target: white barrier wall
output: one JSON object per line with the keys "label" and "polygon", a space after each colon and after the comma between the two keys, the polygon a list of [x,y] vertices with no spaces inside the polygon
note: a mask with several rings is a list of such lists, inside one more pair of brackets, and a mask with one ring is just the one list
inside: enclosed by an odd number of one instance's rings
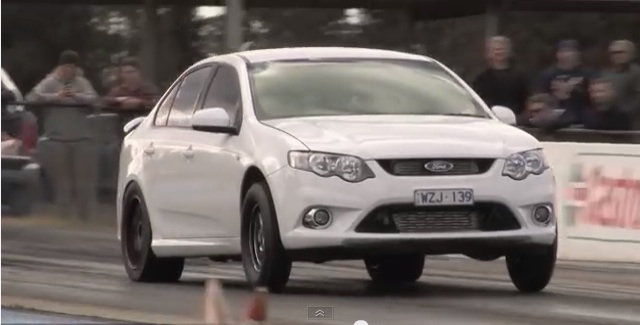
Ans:
{"label": "white barrier wall", "polygon": [[640,263],[640,145],[611,144],[567,143],[548,142],[543,145],[548,160],[555,173],[558,191],[556,205],[559,230],[559,259],[579,260]]}

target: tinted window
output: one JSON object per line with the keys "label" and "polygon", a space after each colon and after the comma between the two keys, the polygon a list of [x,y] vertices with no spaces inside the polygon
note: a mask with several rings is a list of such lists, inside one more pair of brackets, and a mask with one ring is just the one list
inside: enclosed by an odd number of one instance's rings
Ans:
{"label": "tinted window", "polygon": [[211,68],[204,68],[195,71],[186,76],[180,86],[170,112],[168,123],[169,126],[175,126],[190,127],[191,116],[195,108],[199,95],[210,75]]}
{"label": "tinted window", "polygon": [[249,68],[253,82],[252,88],[257,117],[263,119],[305,116],[354,115],[382,115],[386,114],[417,115],[467,114],[489,118],[481,105],[452,75],[435,63],[427,61],[409,60],[369,59],[343,59],[322,61],[279,61],[256,64]]}
{"label": "tinted window", "polygon": [[238,73],[233,67],[222,65],[218,69],[208,90],[206,95],[203,107],[206,108],[213,108],[217,107],[224,108],[228,113],[231,119],[234,120],[234,117],[241,105],[241,94]]}
{"label": "tinted window", "polygon": [[178,89],[179,89],[180,85],[179,84],[172,88],[171,90],[159,107],[154,120],[154,125],[159,126],[165,126],[168,118],[170,109],[173,102]]}

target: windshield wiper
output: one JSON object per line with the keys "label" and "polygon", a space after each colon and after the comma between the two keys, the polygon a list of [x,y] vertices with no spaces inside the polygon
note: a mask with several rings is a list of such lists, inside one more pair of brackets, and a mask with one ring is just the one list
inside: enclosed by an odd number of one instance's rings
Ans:
{"label": "windshield wiper", "polygon": [[446,113],[442,114],[438,114],[436,115],[449,116],[454,116],[469,117],[484,118],[488,118],[488,116],[484,115],[475,114],[465,113]]}

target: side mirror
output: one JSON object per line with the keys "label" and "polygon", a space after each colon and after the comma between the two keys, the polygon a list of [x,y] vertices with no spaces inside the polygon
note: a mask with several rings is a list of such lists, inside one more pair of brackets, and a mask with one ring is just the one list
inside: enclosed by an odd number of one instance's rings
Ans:
{"label": "side mirror", "polygon": [[144,121],[146,117],[144,116],[140,116],[142,117],[137,117],[133,119],[127,123],[125,125],[123,128],[124,133],[127,134],[132,131],[136,128]]}
{"label": "side mirror", "polygon": [[192,128],[195,130],[216,133],[222,133],[234,135],[238,135],[239,131],[236,127],[232,126],[231,120],[229,115],[225,109],[217,107],[218,108],[205,108],[195,112],[192,117]]}
{"label": "side mirror", "polygon": [[503,106],[493,106],[491,109],[493,112],[498,118],[498,119],[504,123],[511,125],[516,125],[517,123],[516,116],[511,109],[508,108]]}

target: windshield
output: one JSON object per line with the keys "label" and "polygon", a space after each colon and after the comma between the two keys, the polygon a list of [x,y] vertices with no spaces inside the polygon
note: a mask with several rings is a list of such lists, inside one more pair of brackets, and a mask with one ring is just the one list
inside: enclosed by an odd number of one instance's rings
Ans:
{"label": "windshield", "polygon": [[253,64],[248,67],[252,85],[256,116],[260,119],[267,119],[314,116],[360,115],[451,115],[474,116],[489,118],[481,106],[462,85],[438,65],[427,61],[375,59],[349,59],[347,60],[325,60],[279,61]]}

